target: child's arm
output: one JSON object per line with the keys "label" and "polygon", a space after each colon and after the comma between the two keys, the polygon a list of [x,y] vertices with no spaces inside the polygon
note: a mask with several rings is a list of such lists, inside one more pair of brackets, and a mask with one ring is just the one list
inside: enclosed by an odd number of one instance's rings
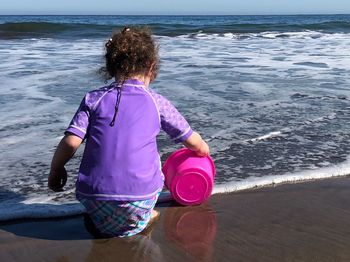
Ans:
{"label": "child's arm", "polygon": [[193,132],[190,126],[186,120],[171,103],[171,102],[151,89],[149,89],[149,92],[156,102],[160,114],[161,122],[161,126],[163,130],[167,133],[174,142],[182,142],[185,146],[191,150],[195,151],[197,155],[201,156],[205,156],[209,155],[209,147],[205,141],[201,137],[197,132]]}
{"label": "child's arm", "polygon": [[209,151],[209,147],[208,145],[201,137],[197,132],[193,132],[190,136],[189,138],[182,142],[185,146],[191,150],[196,152],[197,155],[202,156],[208,156],[210,152]]}
{"label": "child's arm", "polygon": [[50,174],[48,178],[48,187],[54,191],[61,191],[65,185],[67,180],[67,173],[64,166],[72,157],[82,142],[82,139],[79,137],[68,133],[64,137],[60,142],[56,150],[51,163],[51,167]]}

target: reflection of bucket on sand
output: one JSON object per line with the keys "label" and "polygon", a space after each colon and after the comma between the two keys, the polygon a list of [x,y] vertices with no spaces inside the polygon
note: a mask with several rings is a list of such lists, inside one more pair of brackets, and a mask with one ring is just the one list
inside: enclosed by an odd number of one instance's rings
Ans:
{"label": "reflection of bucket on sand", "polygon": [[209,262],[213,251],[212,245],[216,236],[217,226],[215,213],[207,207],[200,206],[198,207],[170,207],[166,210],[164,219],[165,235],[167,239],[186,251],[196,258],[202,261],[208,260]]}
{"label": "reflection of bucket on sand", "polygon": [[169,156],[164,165],[163,170],[165,177],[165,184],[170,191],[174,199],[179,203],[183,205],[197,205],[206,201],[210,196],[212,191],[216,172],[214,163],[210,156],[206,157],[200,157],[196,155],[196,153],[186,148],[181,149],[176,151]]}

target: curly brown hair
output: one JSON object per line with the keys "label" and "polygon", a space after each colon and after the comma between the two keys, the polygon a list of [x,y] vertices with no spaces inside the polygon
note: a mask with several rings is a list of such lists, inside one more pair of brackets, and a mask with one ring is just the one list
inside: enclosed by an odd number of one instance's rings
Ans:
{"label": "curly brown hair", "polygon": [[104,75],[107,80],[113,78],[115,78],[118,82],[122,82],[131,77],[138,75],[148,74],[151,69],[151,81],[156,78],[159,67],[158,46],[153,38],[151,30],[147,28],[132,28],[125,27],[122,31],[114,33],[112,37],[109,39],[105,45],[106,50],[105,57],[106,65],[100,70]]}

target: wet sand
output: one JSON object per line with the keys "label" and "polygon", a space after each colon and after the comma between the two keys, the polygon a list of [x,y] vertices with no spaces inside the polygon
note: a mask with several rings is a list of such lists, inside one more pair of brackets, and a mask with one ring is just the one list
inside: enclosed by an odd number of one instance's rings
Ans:
{"label": "wet sand", "polygon": [[0,261],[196,261],[343,261],[350,261],[350,176],[303,183],[282,185],[229,194],[214,195],[207,204],[195,207],[162,206],[156,207],[161,213],[161,218],[154,225],[150,233],[126,239],[93,239],[85,229],[82,216],[59,219],[51,219],[0,223]]}

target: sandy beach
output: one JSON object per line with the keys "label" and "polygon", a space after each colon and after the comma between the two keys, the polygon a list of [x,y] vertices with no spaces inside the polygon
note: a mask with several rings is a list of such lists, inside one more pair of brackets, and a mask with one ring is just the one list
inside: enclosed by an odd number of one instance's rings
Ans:
{"label": "sandy beach", "polygon": [[222,195],[215,195],[204,205],[193,207],[180,207],[173,204],[156,207],[161,213],[161,217],[147,234],[125,239],[93,239],[84,226],[83,217],[79,216],[67,218],[9,222],[0,222],[0,261],[328,261],[350,261],[350,176],[316,181],[282,185]]}

